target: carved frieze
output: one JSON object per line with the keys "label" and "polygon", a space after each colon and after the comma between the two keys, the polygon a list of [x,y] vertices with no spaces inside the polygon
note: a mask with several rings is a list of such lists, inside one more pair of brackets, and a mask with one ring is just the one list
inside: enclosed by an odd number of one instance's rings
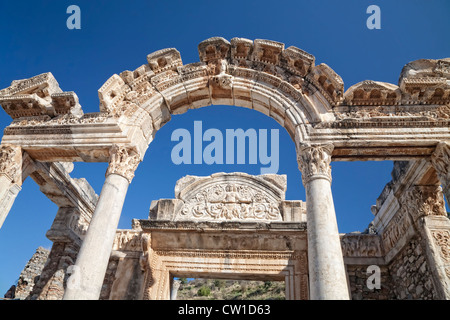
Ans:
{"label": "carved frieze", "polygon": [[341,244],[344,257],[381,257],[382,255],[380,239],[378,235],[352,234],[345,234],[341,239]]}
{"label": "carved frieze", "polygon": [[142,233],[137,231],[131,230],[117,230],[113,245],[113,250],[124,251],[137,251],[142,252],[143,248],[142,243],[143,239],[142,237]]}
{"label": "carved frieze", "polygon": [[446,263],[450,263],[450,231],[446,230],[433,230],[432,233],[433,238],[436,246],[437,247],[442,258]]}
{"label": "carved frieze", "polygon": [[388,253],[391,249],[395,247],[395,246],[406,233],[411,224],[410,217],[406,214],[405,210],[401,210],[393,217],[382,234],[382,242],[385,253]]}
{"label": "carved frieze", "polygon": [[181,210],[181,216],[187,219],[238,220],[252,220],[275,221],[281,220],[281,216],[278,202],[266,197],[263,193],[247,185],[236,183],[230,183],[226,184],[216,184],[200,191],[193,198],[186,201]]}
{"label": "carved frieze", "polygon": [[338,120],[372,120],[386,118],[391,118],[405,126],[409,120],[413,126],[417,126],[418,124],[416,118],[429,121],[444,120],[450,119],[450,106],[440,106],[429,108],[422,108],[424,107],[417,108],[400,106],[396,107],[392,107],[384,105],[379,105],[370,107],[363,106],[344,108],[340,108],[340,110],[335,110],[335,115]]}

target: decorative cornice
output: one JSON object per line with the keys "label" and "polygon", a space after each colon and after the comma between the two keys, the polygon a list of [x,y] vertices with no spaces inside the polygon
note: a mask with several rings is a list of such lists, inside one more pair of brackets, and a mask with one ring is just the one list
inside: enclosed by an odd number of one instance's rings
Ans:
{"label": "decorative cornice", "polygon": [[299,165],[299,169],[302,173],[302,179],[304,186],[312,180],[320,178],[329,180],[331,184],[331,165],[330,167],[332,151],[333,151],[334,147],[332,144],[324,144],[326,145],[308,146],[301,146],[298,151],[298,155],[297,160]]}
{"label": "decorative cornice", "polygon": [[125,178],[131,183],[136,169],[141,160],[139,153],[135,149],[127,148],[123,146],[113,145],[110,150],[110,158],[109,165],[107,170],[106,175],[115,174],[123,176]]}

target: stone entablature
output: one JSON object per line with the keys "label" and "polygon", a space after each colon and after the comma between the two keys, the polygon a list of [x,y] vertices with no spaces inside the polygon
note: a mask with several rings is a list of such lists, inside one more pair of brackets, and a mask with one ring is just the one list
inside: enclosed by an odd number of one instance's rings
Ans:
{"label": "stone entablature", "polygon": [[[379,160],[384,159],[401,160],[411,156],[429,157],[438,141],[449,140],[450,109],[449,59],[423,59],[410,62],[403,68],[398,85],[368,80],[356,84],[345,91],[343,79],[324,63],[316,65],[314,56],[298,48],[270,40],[234,38],[229,41],[219,36],[202,41],[198,46],[200,62],[183,65],[180,53],[175,48],[163,49],[148,55],[146,64],[132,71],[127,70],[110,77],[98,91],[100,102],[99,112],[83,114],[74,92],[63,92],[50,72],[28,79],[13,81],[10,87],[0,91],[0,103],[14,120],[4,131],[3,143],[22,147],[37,161],[109,161],[109,149],[116,144],[135,150],[142,157],[157,131],[171,119],[171,115],[214,104],[236,105],[257,110],[273,118],[286,129],[298,148],[302,143],[311,144],[331,143],[335,146],[332,157],[336,160]],[[384,134],[378,132],[382,127]]]}

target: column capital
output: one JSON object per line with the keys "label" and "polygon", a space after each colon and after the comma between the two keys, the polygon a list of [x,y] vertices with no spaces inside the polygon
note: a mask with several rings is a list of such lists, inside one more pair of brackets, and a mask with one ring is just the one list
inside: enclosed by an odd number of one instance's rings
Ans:
{"label": "column capital", "polygon": [[109,165],[107,170],[106,175],[115,174],[119,175],[127,179],[131,183],[136,169],[141,160],[140,155],[135,148],[128,148],[124,146],[118,145],[113,145],[110,150],[110,158]]}
{"label": "column capital", "polygon": [[450,142],[440,142],[431,156],[431,161],[433,166],[437,172],[439,178],[442,184],[446,185],[450,184]]}
{"label": "column capital", "polygon": [[407,211],[414,221],[415,221],[424,216],[447,216],[442,188],[440,186],[426,185],[427,186],[418,185],[416,186],[412,186],[401,195],[399,201],[403,208]]}
{"label": "column capital", "polygon": [[302,173],[302,180],[304,185],[310,181],[314,179],[320,178],[325,179],[331,182],[331,165],[330,167],[332,151],[333,151],[334,147],[332,144],[324,144],[322,145],[308,145],[300,146],[297,151],[297,158],[299,169]]}
{"label": "column capital", "polygon": [[10,145],[0,145],[0,175],[5,175],[13,183],[18,185],[22,185],[22,176],[21,172],[22,166],[22,152],[21,148],[16,146]]}

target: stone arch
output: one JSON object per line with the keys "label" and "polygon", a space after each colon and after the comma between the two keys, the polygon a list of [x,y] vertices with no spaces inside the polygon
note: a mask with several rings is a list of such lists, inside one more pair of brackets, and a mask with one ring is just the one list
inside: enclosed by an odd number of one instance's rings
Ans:
{"label": "stone arch", "polygon": [[133,141],[142,140],[139,152],[145,150],[157,131],[175,115],[184,113],[191,109],[195,109],[211,105],[230,105],[249,108],[261,112],[274,119],[286,129],[296,146],[309,141],[308,127],[320,122],[335,120],[331,108],[343,98],[343,80],[330,68],[326,64],[314,65],[315,57],[296,47],[285,48],[284,44],[270,40],[233,38],[230,42],[219,36],[202,41],[198,46],[200,62],[183,65],[180,53],[174,48],[163,49],[147,55],[148,63],[134,70],[115,74],[99,89],[100,110],[114,115],[124,127],[132,132]]}

